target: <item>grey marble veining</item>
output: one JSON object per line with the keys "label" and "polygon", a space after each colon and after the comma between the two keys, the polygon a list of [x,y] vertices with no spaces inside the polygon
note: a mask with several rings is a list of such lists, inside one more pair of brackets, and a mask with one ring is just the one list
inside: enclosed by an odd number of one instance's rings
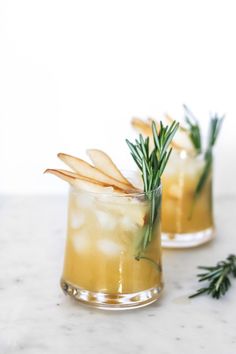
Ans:
{"label": "grey marble veining", "polygon": [[59,287],[59,279],[62,268],[66,223],[66,198],[54,196],[29,197],[11,196],[1,196],[0,201],[0,354],[35,354],[94,353],[98,354],[111,353],[132,354],[147,353],[170,354],[174,353],[189,354],[232,354],[236,353],[236,283],[221,302],[204,296],[190,300],[187,296],[198,288],[196,281],[197,265],[213,264],[217,261],[226,257],[229,253],[236,252],[236,217],[235,213],[236,198],[221,198],[216,201],[217,239],[209,244],[192,250],[163,250],[165,289],[159,302],[141,309],[121,312],[113,312],[91,309],[64,296]]}

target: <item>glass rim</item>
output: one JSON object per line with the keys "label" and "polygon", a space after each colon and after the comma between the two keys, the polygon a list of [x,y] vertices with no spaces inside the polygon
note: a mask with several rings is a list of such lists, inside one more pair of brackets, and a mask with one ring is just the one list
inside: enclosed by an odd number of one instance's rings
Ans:
{"label": "glass rim", "polygon": [[[160,195],[162,191],[162,183],[160,183],[160,185],[154,189],[148,192],[140,191],[138,190],[137,192],[120,194],[116,194],[112,192],[94,192],[81,189],[77,189],[74,186],[70,185],[69,192],[74,194],[78,194],[83,193],[92,196],[97,197],[102,196],[100,197],[115,198],[121,199],[130,198],[138,198],[145,197],[149,194],[153,193],[157,193]],[[104,186],[104,188],[115,188],[112,186]]]}

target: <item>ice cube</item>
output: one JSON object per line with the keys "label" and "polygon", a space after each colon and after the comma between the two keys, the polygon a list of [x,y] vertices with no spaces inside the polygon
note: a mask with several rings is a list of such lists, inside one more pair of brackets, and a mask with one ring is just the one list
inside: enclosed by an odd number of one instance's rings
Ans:
{"label": "ice cube", "polygon": [[85,215],[83,213],[79,212],[77,213],[75,213],[71,215],[71,227],[75,229],[80,228],[84,223],[85,219]]}
{"label": "ice cube", "polygon": [[94,200],[94,196],[89,194],[90,193],[85,193],[82,191],[77,193],[79,194],[76,197],[76,204],[78,208],[86,209],[94,207],[93,206]]}
{"label": "ice cube", "polygon": [[181,199],[183,196],[183,189],[181,185],[175,184],[173,184],[168,187],[168,196],[175,199]]}
{"label": "ice cube", "polygon": [[132,220],[135,223],[139,226],[143,226],[145,221],[145,217],[147,213],[149,208],[149,204],[145,202],[132,202],[130,206],[128,215]]}
{"label": "ice cube", "polygon": [[120,222],[123,229],[127,231],[134,231],[138,227],[137,223],[133,222],[135,221],[133,220],[128,216],[124,216],[122,217]]}
{"label": "ice cube", "polygon": [[163,174],[164,177],[168,177],[174,175],[176,172],[175,166],[172,165],[174,164],[167,164],[167,165]]}
{"label": "ice cube", "polygon": [[167,177],[174,175],[179,171],[179,167],[182,160],[179,159],[179,155],[175,155],[175,157],[173,153],[172,153],[169,160],[167,165],[164,171],[163,176],[164,178]]}
{"label": "ice cube", "polygon": [[123,248],[120,244],[108,239],[103,239],[98,241],[97,246],[101,253],[102,252],[104,255],[109,256],[117,256],[122,252]]}
{"label": "ice cube", "polygon": [[148,209],[148,204],[144,200],[140,200],[134,197],[126,197],[128,196],[119,198],[115,197],[112,199],[110,198],[107,203],[103,202],[97,202],[95,209],[98,210],[98,218],[102,224],[100,225],[105,225],[105,219],[111,218],[109,224],[113,225],[114,228],[118,221],[119,222],[120,218],[127,216],[134,223],[140,226],[143,226],[145,217],[147,213]]}
{"label": "ice cube", "polygon": [[165,201],[165,203],[163,203],[163,214],[170,215],[177,215],[175,214],[179,212],[179,209],[177,209],[177,205],[176,200],[168,198],[166,198]]}
{"label": "ice cube", "polygon": [[96,210],[95,213],[98,221],[102,228],[106,229],[107,230],[111,230],[115,228],[117,223],[116,218],[108,212],[107,213],[99,210]]}
{"label": "ice cube", "polygon": [[84,232],[80,231],[80,232],[74,234],[73,237],[73,244],[76,251],[76,252],[80,253],[88,249],[89,245],[89,240],[87,234]]}

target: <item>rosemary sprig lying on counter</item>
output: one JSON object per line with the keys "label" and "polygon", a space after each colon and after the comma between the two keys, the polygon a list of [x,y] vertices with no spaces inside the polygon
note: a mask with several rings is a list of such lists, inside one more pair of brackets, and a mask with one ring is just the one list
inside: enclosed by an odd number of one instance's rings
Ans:
{"label": "rosemary sprig lying on counter", "polygon": [[211,267],[203,266],[199,266],[198,268],[207,271],[204,273],[198,274],[199,282],[205,281],[209,281],[209,286],[201,288],[194,294],[188,297],[192,298],[205,293],[212,296],[214,298],[218,299],[225,295],[231,285],[230,276],[236,278],[236,255],[230,254],[226,260],[218,262],[215,266]]}
{"label": "rosemary sprig lying on counter", "polygon": [[167,164],[169,158],[172,150],[169,146],[180,124],[174,121],[170,126],[163,126],[162,122],[160,122],[160,128],[158,133],[155,122],[152,122],[152,131],[154,144],[154,148],[150,153],[149,148],[149,138],[144,139],[140,133],[139,138],[135,140],[135,143],[132,143],[128,140],[126,140],[132,156],[142,175],[144,190],[150,202],[151,208],[149,218],[149,220],[142,238],[136,258],[138,260],[142,258],[142,254],[151,241],[152,237],[153,227],[156,219],[159,206],[159,202],[156,197],[154,190],[161,184],[161,177]]}

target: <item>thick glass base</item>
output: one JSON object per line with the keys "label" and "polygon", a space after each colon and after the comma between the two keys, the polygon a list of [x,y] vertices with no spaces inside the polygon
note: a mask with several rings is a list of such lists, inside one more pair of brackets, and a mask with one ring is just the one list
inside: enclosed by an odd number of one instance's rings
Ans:
{"label": "thick glass base", "polygon": [[187,248],[196,247],[207,242],[208,242],[214,238],[215,234],[215,230],[213,227],[201,231],[189,233],[179,234],[165,233],[163,232],[161,237],[162,241],[162,247],[167,248]]}
{"label": "thick glass base", "polygon": [[73,285],[62,279],[61,280],[61,287],[63,291],[66,295],[69,295],[75,299],[90,306],[101,309],[110,310],[125,310],[134,308],[138,308],[149,305],[155,301],[160,297],[162,286],[156,287],[139,292],[134,293],[122,294],[107,294],[100,292],[93,292],[85,290]]}

